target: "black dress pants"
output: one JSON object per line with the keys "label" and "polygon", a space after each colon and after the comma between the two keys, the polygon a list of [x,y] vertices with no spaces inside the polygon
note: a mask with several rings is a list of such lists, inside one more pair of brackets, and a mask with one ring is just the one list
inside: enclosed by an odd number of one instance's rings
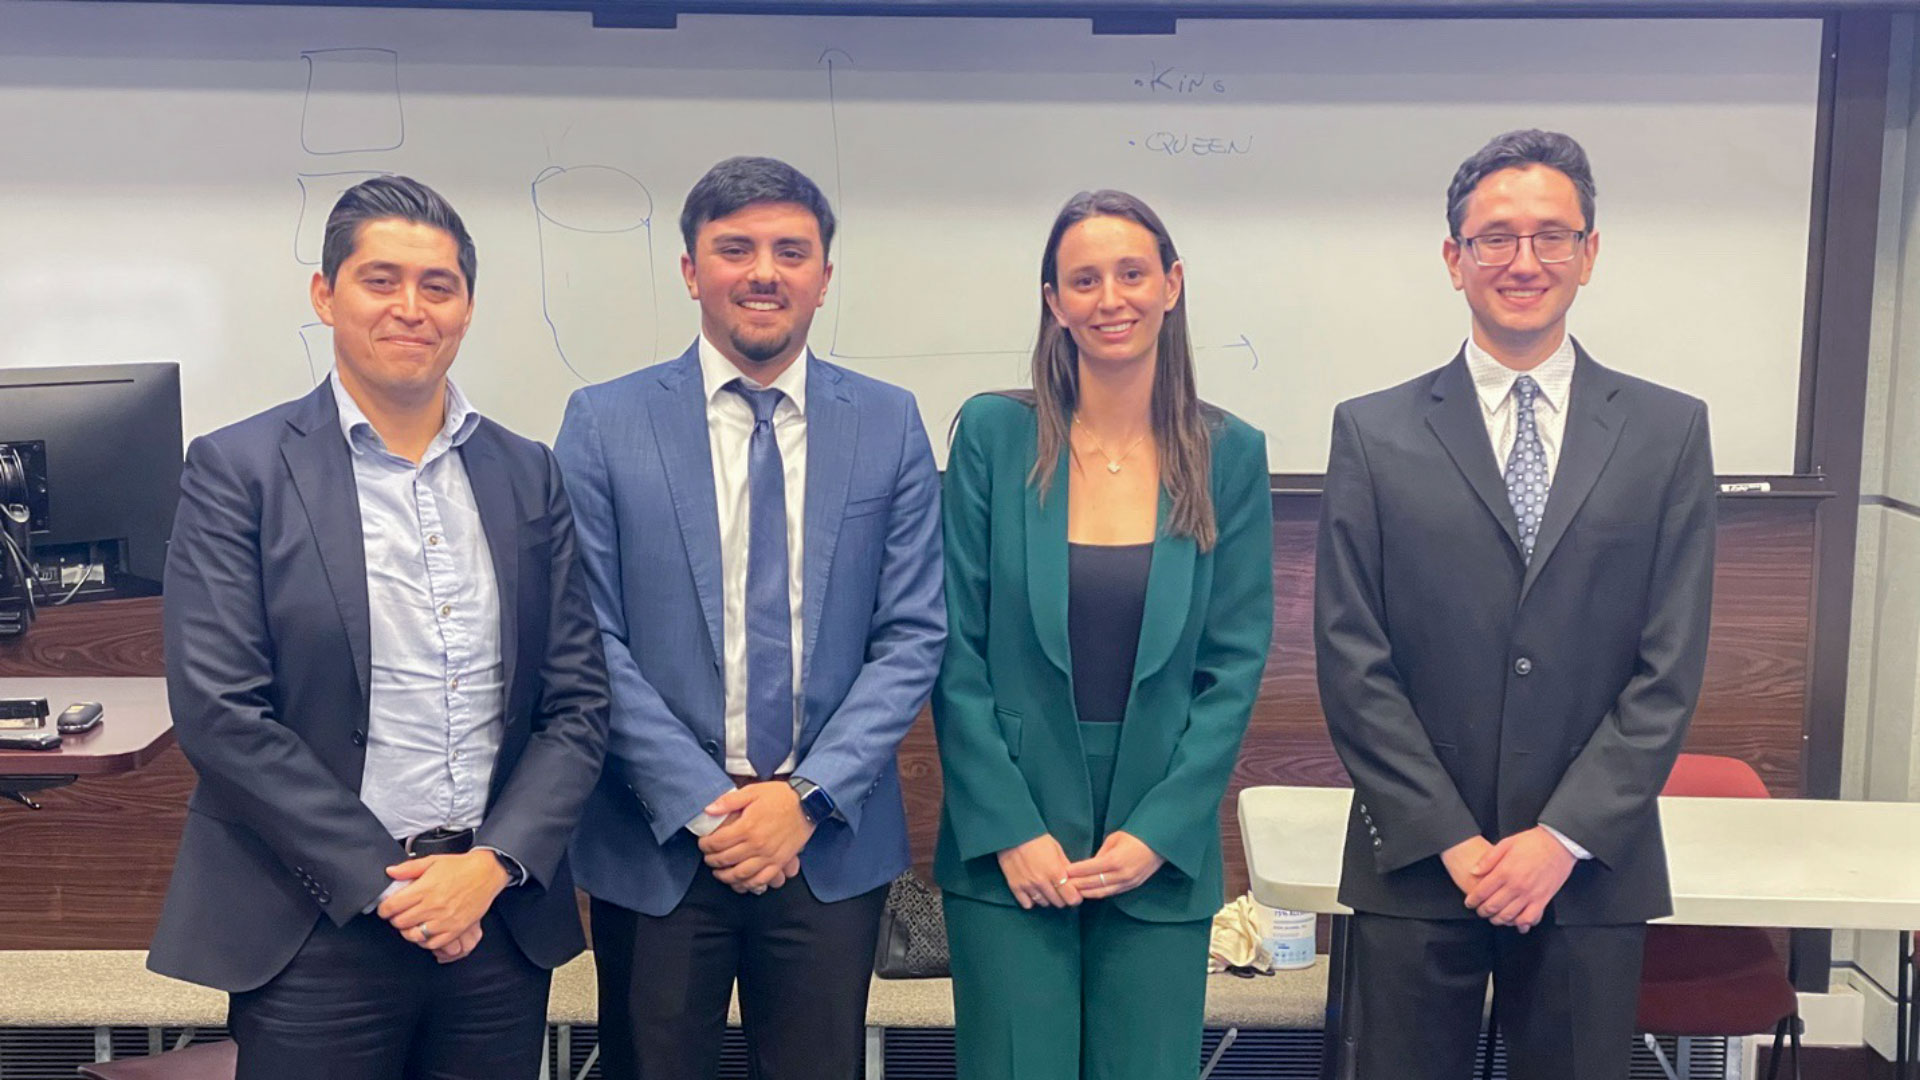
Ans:
{"label": "black dress pants", "polygon": [[873,954],[887,889],[883,887],[833,904],[817,900],[802,875],[760,895],[735,893],[702,864],[682,902],[668,916],[652,917],[595,898],[591,906],[592,938],[599,980],[601,1068],[606,1080],[710,1080],[716,1075],[731,993],[737,978],[750,1075],[755,1080],[858,1080]]}
{"label": "black dress pants", "polygon": [[342,928],[323,918],[292,961],[277,976],[259,989],[230,995],[229,1026],[239,1048],[237,1080],[530,1080],[538,1076],[545,1047],[546,1008],[552,974],[528,961],[496,914],[482,919],[483,940],[469,956],[445,965],[374,915],[360,915]]}
{"label": "black dress pants", "polygon": [[1472,1080],[1489,974],[1494,986],[1494,1014],[1507,1050],[1508,1074],[1514,1080],[1628,1080],[1637,1008],[1645,926],[1564,926],[1544,922],[1526,934],[1479,919],[1423,920],[1356,914],[1350,923],[1357,1080]]}

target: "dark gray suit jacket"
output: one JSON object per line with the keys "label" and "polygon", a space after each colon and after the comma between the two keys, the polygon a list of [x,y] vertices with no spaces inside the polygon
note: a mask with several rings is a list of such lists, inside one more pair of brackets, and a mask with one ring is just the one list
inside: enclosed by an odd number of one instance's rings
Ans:
{"label": "dark gray suit jacket", "polygon": [[1408,383],[1344,403],[1336,410],[1318,546],[1315,608],[1320,693],[1334,743],[1355,784],[1339,898],[1358,911],[1412,918],[1472,918],[1437,855],[1477,833],[1495,841],[1538,824],[1550,825],[1590,851],[1550,906],[1548,918],[1567,924],[1629,924],[1668,914],[1671,904],[1656,801],[1684,736],[1700,690],[1709,623],[1716,509],[1705,405],[1693,398],[1602,367],[1577,348],[1566,432],[1531,564],[1519,552],[1517,527],[1463,355]]}
{"label": "dark gray suit jacket", "polygon": [[[329,384],[301,398],[195,440],[188,450],[166,567],[164,616],[169,699],[179,744],[200,776],[148,964],[156,972],[234,992],[257,988],[284,968],[322,917],[344,926],[389,884],[383,868],[404,859],[400,846],[359,798],[368,716],[370,617],[356,481]],[[606,735],[607,683],[598,630],[575,557],[574,524],[555,461],[546,448],[484,420],[461,450],[498,577],[506,692],[506,727],[477,841],[514,854],[531,879],[502,893],[494,905],[524,954],[546,968],[562,964],[585,946],[566,851],[582,805],[600,770]]]}

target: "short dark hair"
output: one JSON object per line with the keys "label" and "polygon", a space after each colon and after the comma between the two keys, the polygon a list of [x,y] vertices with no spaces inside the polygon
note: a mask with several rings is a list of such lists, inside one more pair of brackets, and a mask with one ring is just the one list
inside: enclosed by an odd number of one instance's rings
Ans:
{"label": "short dark hair", "polygon": [[376,220],[398,219],[439,229],[449,234],[456,242],[458,263],[470,297],[474,290],[477,268],[476,248],[460,216],[442,196],[424,184],[407,176],[377,176],[346,190],[335,204],[325,226],[321,270],[330,286],[335,284],[339,268],[354,252],[361,227]]}
{"label": "short dark hair", "polygon": [[1525,128],[1498,135],[1460,165],[1449,186],[1447,194],[1447,218],[1450,235],[1458,240],[1469,197],[1486,177],[1505,169],[1544,165],[1562,173],[1575,185],[1585,228],[1589,233],[1595,226],[1595,185],[1586,152],[1576,140],[1566,134]]}
{"label": "short dark hair", "polygon": [[679,222],[687,252],[693,255],[698,231],[707,222],[727,216],[751,205],[766,203],[792,203],[809,210],[817,220],[824,259],[831,246],[835,228],[835,216],[823,192],[810,178],[786,163],[769,157],[737,156],[716,163],[689,191]]}

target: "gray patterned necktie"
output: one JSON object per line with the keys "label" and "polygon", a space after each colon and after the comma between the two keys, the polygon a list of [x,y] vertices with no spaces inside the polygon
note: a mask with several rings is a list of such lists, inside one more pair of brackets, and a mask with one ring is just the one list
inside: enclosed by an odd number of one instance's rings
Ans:
{"label": "gray patterned necktie", "polygon": [[1517,520],[1523,555],[1529,564],[1535,547],[1540,521],[1546,505],[1550,486],[1546,457],[1536,421],[1535,404],[1539,394],[1539,385],[1528,375],[1520,375],[1513,384],[1516,430],[1514,442],[1505,466],[1504,478],[1511,505]]}

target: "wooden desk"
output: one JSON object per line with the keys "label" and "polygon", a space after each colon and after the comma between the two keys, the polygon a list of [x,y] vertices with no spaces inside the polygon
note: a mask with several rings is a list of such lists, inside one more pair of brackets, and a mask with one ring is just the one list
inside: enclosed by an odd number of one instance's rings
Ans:
{"label": "wooden desk", "polygon": [[[1659,922],[1695,925],[1902,930],[1901,965],[1906,964],[1906,931],[1920,925],[1920,804],[1856,801],[1663,797],[1660,803],[1675,913]],[[1336,900],[1351,788],[1265,786],[1243,790],[1237,805],[1254,897],[1266,906],[1344,916],[1352,912]],[[1324,1077],[1343,1076],[1338,1066],[1351,1061],[1350,1037],[1340,1029],[1347,972],[1344,925],[1336,927],[1330,959]],[[1906,1025],[1903,1015],[1901,1048],[1904,1059]]]}
{"label": "wooden desk", "polygon": [[105,707],[100,725],[87,733],[65,736],[59,749],[49,751],[0,750],[0,793],[25,778],[66,777],[66,783],[79,778],[116,775],[138,769],[159,757],[174,742],[164,679],[157,677],[100,677],[92,678],[0,678],[0,697],[46,697],[52,715],[77,701],[98,701]]}

